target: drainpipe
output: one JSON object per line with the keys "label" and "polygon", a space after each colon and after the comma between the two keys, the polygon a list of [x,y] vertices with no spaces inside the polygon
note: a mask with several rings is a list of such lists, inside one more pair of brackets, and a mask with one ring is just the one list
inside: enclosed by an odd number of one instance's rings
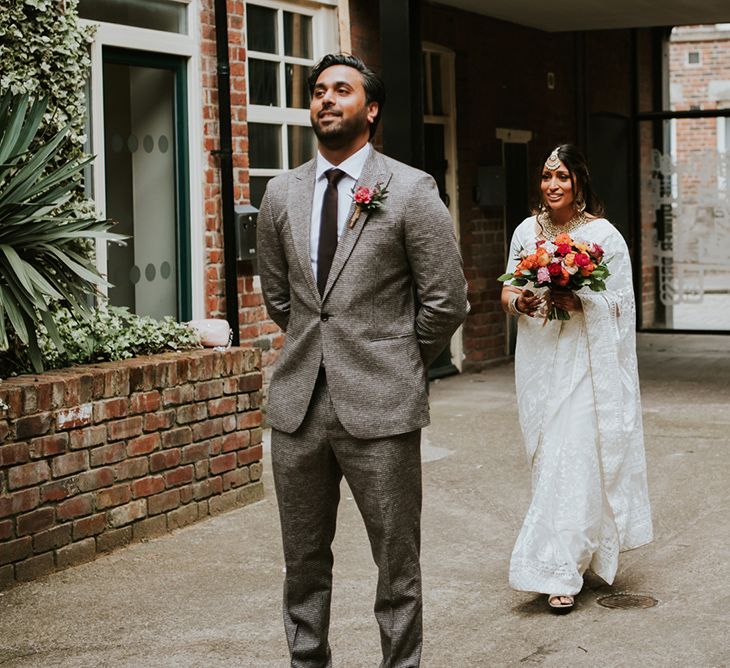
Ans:
{"label": "drainpipe", "polygon": [[226,301],[226,318],[232,330],[232,345],[238,346],[240,342],[240,335],[238,319],[238,290],[236,237],[234,207],[231,109],[230,96],[230,72],[228,48],[227,7],[226,0],[214,0],[217,61],[218,105],[220,145],[218,150],[212,153],[219,158],[223,232],[225,293]]}

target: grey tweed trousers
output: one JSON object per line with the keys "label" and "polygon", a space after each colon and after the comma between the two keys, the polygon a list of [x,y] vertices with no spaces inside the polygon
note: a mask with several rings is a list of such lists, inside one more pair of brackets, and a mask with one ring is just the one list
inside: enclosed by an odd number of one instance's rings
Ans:
{"label": "grey tweed trousers", "polygon": [[420,665],[422,642],[422,606],[420,556],[421,470],[419,430],[384,438],[359,440],[346,432],[337,417],[328,390],[325,375],[321,372],[304,421],[298,430],[291,434],[272,429],[272,465],[279,509],[286,569],[284,588],[284,623],[293,668],[327,668],[333,665],[328,641],[333,559],[331,544],[334,538],[341,480],[344,475],[363,518],[379,574],[374,610],[380,631],[383,658],[380,668],[414,668]]}

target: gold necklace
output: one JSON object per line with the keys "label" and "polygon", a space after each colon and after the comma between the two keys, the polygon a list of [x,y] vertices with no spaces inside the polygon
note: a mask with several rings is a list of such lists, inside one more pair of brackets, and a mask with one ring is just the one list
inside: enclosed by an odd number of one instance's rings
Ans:
{"label": "gold necklace", "polygon": [[542,228],[543,234],[547,240],[552,241],[561,233],[569,233],[587,223],[588,220],[582,211],[563,225],[558,226],[553,223],[550,214],[546,211],[541,211],[537,217],[537,221]]}

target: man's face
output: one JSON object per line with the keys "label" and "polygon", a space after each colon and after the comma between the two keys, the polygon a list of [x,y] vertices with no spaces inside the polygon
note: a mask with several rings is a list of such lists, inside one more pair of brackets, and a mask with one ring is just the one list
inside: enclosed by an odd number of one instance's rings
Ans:
{"label": "man's face", "polygon": [[314,88],[310,105],[310,117],[312,126],[320,143],[330,149],[340,149],[356,142],[364,137],[366,142],[369,137],[369,128],[378,111],[378,102],[367,103],[360,72],[353,68],[345,65],[334,65],[324,70],[319,76]]}

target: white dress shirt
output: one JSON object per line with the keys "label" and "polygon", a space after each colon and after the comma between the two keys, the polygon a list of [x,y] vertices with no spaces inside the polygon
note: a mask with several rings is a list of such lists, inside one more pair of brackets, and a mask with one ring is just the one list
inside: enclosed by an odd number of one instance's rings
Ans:
{"label": "white dress shirt", "polygon": [[338,165],[333,165],[318,152],[317,157],[315,183],[310,230],[310,255],[313,274],[316,280],[317,272],[318,249],[322,207],[324,195],[327,185],[327,178],[323,175],[328,169],[336,168],[346,173],[337,183],[338,193],[338,240],[341,236],[347,223],[346,219],[352,204],[352,189],[360,177],[365,163],[370,154],[371,146],[367,142],[362,148]]}

